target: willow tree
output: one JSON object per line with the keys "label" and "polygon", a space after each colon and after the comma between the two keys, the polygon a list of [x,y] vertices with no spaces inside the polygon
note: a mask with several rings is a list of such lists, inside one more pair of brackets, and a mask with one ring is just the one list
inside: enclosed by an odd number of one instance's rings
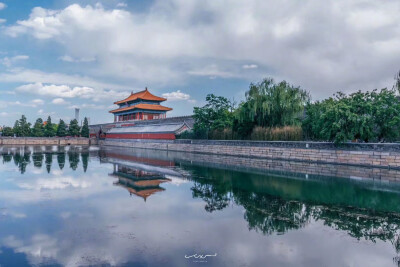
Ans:
{"label": "willow tree", "polygon": [[251,83],[249,89],[246,93],[246,101],[241,103],[241,104],[236,112],[236,117],[240,123],[251,123],[255,126],[272,127],[277,127],[291,125],[296,125],[300,124],[300,119],[304,111],[304,107],[310,100],[310,96],[308,92],[299,87],[295,87],[285,81],[275,83],[273,79],[269,78],[255,84]]}

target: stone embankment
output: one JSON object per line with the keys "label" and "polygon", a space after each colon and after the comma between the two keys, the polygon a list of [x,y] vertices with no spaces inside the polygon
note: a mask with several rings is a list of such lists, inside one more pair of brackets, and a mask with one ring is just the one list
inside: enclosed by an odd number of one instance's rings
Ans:
{"label": "stone embankment", "polygon": [[261,158],[320,163],[375,167],[392,168],[400,169],[400,144],[365,144],[349,143],[338,146],[332,143],[316,142],[285,142],[241,141],[222,141],[200,140],[172,140],[168,141],[158,140],[104,140],[99,142],[101,146],[109,146],[152,149],[219,155],[239,156],[253,158]]}
{"label": "stone embankment", "polygon": [[15,138],[9,137],[0,137],[0,145],[62,145],[93,145],[97,144],[97,140],[93,139],[85,138],[73,138],[51,137],[50,138],[44,137],[19,137]]}

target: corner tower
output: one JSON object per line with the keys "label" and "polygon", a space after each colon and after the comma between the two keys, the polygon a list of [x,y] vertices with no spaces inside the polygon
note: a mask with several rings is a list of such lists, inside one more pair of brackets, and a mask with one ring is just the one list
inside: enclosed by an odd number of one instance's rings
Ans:
{"label": "corner tower", "polygon": [[168,99],[160,97],[154,95],[150,93],[147,88],[142,91],[135,93],[132,92],[130,96],[122,100],[114,102],[114,104],[118,105],[118,108],[110,111],[109,112],[114,114],[114,122],[124,121],[139,120],[146,120],[159,119],[166,118],[166,112],[172,110],[172,108],[166,107],[159,104]]}

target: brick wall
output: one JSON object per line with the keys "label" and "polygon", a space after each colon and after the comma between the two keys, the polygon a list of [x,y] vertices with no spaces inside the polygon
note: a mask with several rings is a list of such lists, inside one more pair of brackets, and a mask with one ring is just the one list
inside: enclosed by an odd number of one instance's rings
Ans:
{"label": "brick wall", "polygon": [[127,155],[134,158],[158,160],[168,162],[186,163],[192,165],[200,165],[208,167],[210,166],[220,168],[232,170],[260,172],[264,174],[268,173],[274,175],[297,178],[303,178],[318,179],[323,177],[347,178],[366,181],[369,180],[374,183],[379,182],[396,182],[400,181],[400,169],[396,169],[343,165],[339,166],[332,164],[301,161],[278,160],[274,159],[243,157],[223,155],[205,154],[171,151],[164,150],[164,151],[149,149],[140,149],[108,147],[104,147],[103,152],[103,156],[113,158],[116,153],[118,158],[125,157],[129,160]]}
{"label": "brick wall", "polygon": [[44,138],[46,137],[41,138],[25,137],[12,138],[2,137],[4,138],[0,138],[0,145],[90,145],[90,140],[87,138],[56,138],[58,137],[50,138]]}
{"label": "brick wall", "polygon": [[197,153],[240,156],[256,158],[279,159],[295,161],[336,164],[393,168],[400,168],[400,144],[344,144],[340,146],[336,146],[331,143],[305,142],[263,142],[241,141],[218,141],[196,140],[145,140],[107,140],[100,141],[100,145],[139,148],[146,148]]}

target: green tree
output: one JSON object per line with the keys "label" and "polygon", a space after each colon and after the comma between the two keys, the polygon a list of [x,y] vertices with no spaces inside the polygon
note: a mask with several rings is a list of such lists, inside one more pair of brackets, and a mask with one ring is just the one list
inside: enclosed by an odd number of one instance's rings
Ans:
{"label": "green tree", "polygon": [[348,95],[339,92],[334,98],[330,98],[322,101],[307,105],[306,110],[306,114],[303,123],[303,130],[308,138],[318,140],[333,141],[337,143],[341,143],[351,140],[361,140],[365,142],[376,141],[393,141],[399,138],[400,130],[400,104],[396,90],[381,89],[381,91],[363,92],[359,91],[355,93]]}
{"label": "green tree", "polygon": [[3,136],[12,136],[14,135],[13,128],[9,127],[4,127],[2,133]]}
{"label": "green tree", "polygon": [[227,98],[220,96],[216,96],[213,94],[209,94],[206,98],[207,104],[202,107],[195,107],[193,116],[195,121],[193,132],[199,138],[208,138],[208,133],[213,130],[220,130],[226,128],[231,127],[233,121],[232,104]]}
{"label": "green tree", "polygon": [[21,129],[20,125],[19,120],[16,120],[13,127],[13,132],[16,136],[20,137],[18,136],[21,136]]}
{"label": "green tree", "polygon": [[25,115],[22,115],[20,120],[19,121],[19,136],[24,137],[30,136],[31,134],[31,130],[30,128],[31,124],[27,122]]}
{"label": "green tree", "polygon": [[69,135],[72,136],[79,136],[80,134],[80,128],[78,124],[78,122],[75,118],[74,120],[71,120],[69,127]]}
{"label": "green tree", "polygon": [[87,137],[88,139],[89,135],[89,129],[88,120],[85,116],[81,132],[81,136],[83,137]]}
{"label": "green tree", "polygon": [[303,114],[305,105],[310,101],[310,96],[308,92],[299,87],[295,87],[284,81],[275,84],[274,79],[268,78],[256,84],[250,84],[250,88],[246,93],[246,101],[240,105],[235,117],[238,119],[239,123],[251,124],[252,123],[257,126],[268,127],[278,127],[292,125],[299,125]]}
{"label": "green tree", "polygon": [[44,131],[43,120],[40,118],[38,118],[35,123],[32,130],[32,136],[37,137],[43,137],[44,135]]}
{"label": "green tree", "polygon": [[54,129],[54,127],[50,116],[48,116],[48,120],[47,118],[46,124],[44,128],[44,135],[47,137],[54,137],[56,133]]}
{"label": "green tree", "polygon": [[58,125],[56,135],[60,137],[63,137],[67,135],[68,133],[67,127],[65,123],[61,118],[60,121]]}

